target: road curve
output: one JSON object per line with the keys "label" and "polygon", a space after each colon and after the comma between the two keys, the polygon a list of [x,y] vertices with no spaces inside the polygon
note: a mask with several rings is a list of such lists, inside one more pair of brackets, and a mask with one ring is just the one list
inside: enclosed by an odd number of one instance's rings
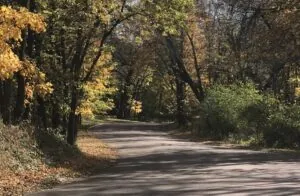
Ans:
{"label": "road curve", "polygon": [[300,156],[297,154],[286,154],[261,152],[245,150],[227,149],[215,146],[210,146],[197,143],[173,139],[169,137],[167,133],[162,131],[161,125],[148,123],[115,123],[96,126],[90,130],[106,142],[117,149],[120,155],[117,165],[100,174],[69,184],[60,186],[52,190],[34,194],[32,195],[41,196],[94,196],[98,195],[151,196],[221,195],[269,195],[273,196],[278,195],[300,195]]}

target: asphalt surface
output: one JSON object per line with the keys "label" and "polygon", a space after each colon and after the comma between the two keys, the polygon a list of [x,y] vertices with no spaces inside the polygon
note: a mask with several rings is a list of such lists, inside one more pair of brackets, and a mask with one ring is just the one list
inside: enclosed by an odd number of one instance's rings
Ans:
{"label": "asphalt surface", "polygon": [[111,146],[117,148],[120,156],[117,165],[104,172],[76,182],[59,186],[55,189],[34,194],[38,196],[86,196],[98,195],[151,196],[216,195],[268,195],[272,196],[279,195],[300,195],[300,158],[299,154],[293,153],[271,153],[246,150],[230,149],[180,140],[172,138],[162,129],[161,125],[148,123],[115,123],[96,126],[90,130]]}

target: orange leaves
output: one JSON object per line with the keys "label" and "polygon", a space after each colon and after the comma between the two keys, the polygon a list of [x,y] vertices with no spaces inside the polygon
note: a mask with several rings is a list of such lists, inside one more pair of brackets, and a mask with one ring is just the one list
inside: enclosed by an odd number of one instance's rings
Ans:
{"label": "orange leaves", "polygon": [[[105,144],[101,142],[101,140],[91,135],[87,134],[83,135],[80,135],[77,141],[77,145],[81,151],[86,157],[87,159],[84,161],[88,162],[88,160],[90,161],[89,165],[97,164],[97,160],[98,162],[101,160],[112,160],[116,159],[116,152]],[[83,163],[86,164],[88,163]]]}
{"label": "orange leaves", "polygon": [[19,9],[21,10],[16,10],[6,6],[1,6],[0,9],[0,80],[4,80],[12,77],[13,74],[21,69],[23,64],[18,57],[13,51],[11,46],[7,43],[12,40],[17,41],[22,41],[21,34],[22,30],[28,27],[34,31],[39,32],[45,31],[45,24],[43,21],[43,17],[37,14],[31,13],[24,8]]}

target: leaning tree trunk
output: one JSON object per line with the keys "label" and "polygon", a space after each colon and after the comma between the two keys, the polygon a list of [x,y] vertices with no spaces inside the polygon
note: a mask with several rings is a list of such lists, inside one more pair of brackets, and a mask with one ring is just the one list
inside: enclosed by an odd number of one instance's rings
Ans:
{"label": "leaning tree trunk", "polygon": [[167,47],[168,48],[170,57],[173,62],[176,66],[177,71],[179,74],[182,80],[189,85],[195,96],[199,102],[202,102],[203,101],[205,97],[204,90],[200,79],[197,84],[196,81],[195,83],[185,67],[184,63],[177,50],[171,38],[170,37],[166,37],[168,38],[165,38]]}

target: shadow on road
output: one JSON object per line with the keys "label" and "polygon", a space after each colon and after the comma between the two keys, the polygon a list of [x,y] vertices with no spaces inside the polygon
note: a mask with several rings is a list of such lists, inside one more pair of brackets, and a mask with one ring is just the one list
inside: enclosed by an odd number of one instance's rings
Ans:
{"label": "shadow on road", "polygon": [[168,137],[166,133],[161,132],[161,127],[156,124],[136,124],[110,124],[94,127],[92,130],[107,142],[116,147],[120,153],[120,158],[116,167],[111,168],[104,173],[89,178],[82,181],[59,187],[56,190],[39,194],[37,195],[170,195],[174,196],[185,195],[300,195],[300,175],[299,154],[269,153],[245,150],[226,149],[173,139]]}

